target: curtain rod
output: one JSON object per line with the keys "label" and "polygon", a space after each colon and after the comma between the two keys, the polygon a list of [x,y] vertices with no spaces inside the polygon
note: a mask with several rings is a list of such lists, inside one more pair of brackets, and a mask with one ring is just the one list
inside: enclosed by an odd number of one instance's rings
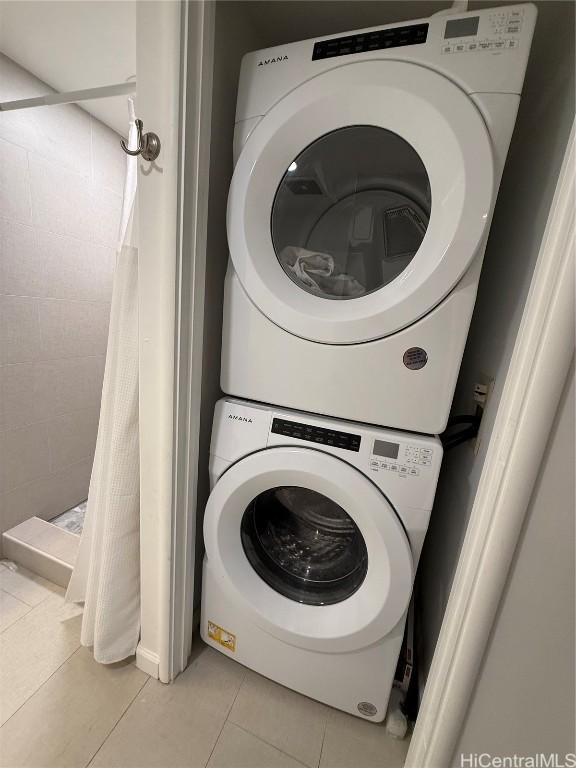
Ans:
{"label": "curtain rod", "polygon": [[63,93],[54,93],[43,96],[0,103],[0,111],[8,111],[36,107],[47,106],[78,102],[109,97],[127,95],[136,92],[136,81],[129,82]]}

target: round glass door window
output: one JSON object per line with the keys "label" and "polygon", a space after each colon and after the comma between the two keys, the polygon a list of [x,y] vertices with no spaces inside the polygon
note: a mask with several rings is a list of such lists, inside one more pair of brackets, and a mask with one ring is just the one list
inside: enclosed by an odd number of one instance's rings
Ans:
{"label": "round glass door window", "polygon": [[351,596],[361,585],[366,575],[368,562],[366,545],[358,528],[350,516],[332,500],[314,491],[295,486],[283,486],[270,489],[258,495],[245,510],[241,525],[241,540],[244,551],[251,565],[261,578],[278,593],[297,602],[316,606],[338,603]]}
{"label": "round glass door window", "polygon": [[361,125],[339,129],[323,136],[307,147],[290,165],[280,183],[273,203],[271,223],[272,237],[276,255],[284,271],[299,287],[315,295],[332,299],[351,299],[371,293],[390,283],[406,269],[419,249],[427,228],[431,209],[431,195],[428,175],[421,159],[412,146],[395,133],[377,127]]}

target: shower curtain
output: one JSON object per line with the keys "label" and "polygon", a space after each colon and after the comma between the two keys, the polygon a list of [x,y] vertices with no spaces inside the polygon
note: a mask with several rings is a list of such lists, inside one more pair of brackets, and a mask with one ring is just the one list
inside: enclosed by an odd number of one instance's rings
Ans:
{"label": "shower curtain", "polygon": [[[95,661],[108,664],[135,654],[140,629],[139,493],[138,359],[138,255],[136,239],[136,212],[137,157],[127,156],[127,168],[117,261],[113,289],[107,351],[97,440],[88,498],[87,511],[76,563],[65,598],[73,602],[85,602],[80,643],[93,647]],[[133,100],[129,99],[130,122],[129,147],[134,148],[137,143]]]}

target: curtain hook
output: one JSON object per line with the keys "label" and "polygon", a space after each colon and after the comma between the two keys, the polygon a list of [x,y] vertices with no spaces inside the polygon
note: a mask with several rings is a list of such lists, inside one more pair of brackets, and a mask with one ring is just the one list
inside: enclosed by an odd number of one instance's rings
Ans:
{"label": "curtain hook", "polygon": [[143,133],[143,123],[140,119],[136,119],[135,123],[137,130],[137,149],[133,150],[129,149],[124,140],[120,140],[121,147],[125,153],[131,156],[137,156],[141,154],[143,158],[148,161],[153,161],[159,156],[161,145],[160,140],[157,134],[151,132]]}

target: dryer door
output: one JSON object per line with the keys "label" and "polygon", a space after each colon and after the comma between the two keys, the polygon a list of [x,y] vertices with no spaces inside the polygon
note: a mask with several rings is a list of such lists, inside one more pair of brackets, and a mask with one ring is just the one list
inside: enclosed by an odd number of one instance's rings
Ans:
{"label": "dryer door", "polygon": [[363,648],[385,636],[402,618],[409,604],[413,581],[412,553],[404,529],[388,500],[367,477],[338,458],[312,449],[282,447],[264,450],[244,458],[227,470],[214,487],[208,502],[204,522],[204,538],[209,563],[221,585],[259,626],[286,642],[300,647],[331,652]]}
{"label": "dryer door", "polygon": [[386,60],[343,65],[312,78],[280,100],[253,130],[236,163],[228,201],[228,239],[233,266],[248,296],[270,320],[296,336],[323,343],[352,344],[384,337],[418,320],[443,299],[457,283],[480,248],[494,199],[494,174],[491,144],[482,116],[468,96],[452,81],[422,66]]}

